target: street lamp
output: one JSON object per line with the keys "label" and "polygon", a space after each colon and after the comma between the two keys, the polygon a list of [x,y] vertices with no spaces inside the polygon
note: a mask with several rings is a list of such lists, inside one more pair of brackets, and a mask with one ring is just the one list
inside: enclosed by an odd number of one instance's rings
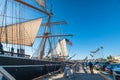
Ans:
{"label": "street lamp", "polygon": [[103,51],[103,46],[100,46],[101,51],[102,55],[102,60],[104,58]]}

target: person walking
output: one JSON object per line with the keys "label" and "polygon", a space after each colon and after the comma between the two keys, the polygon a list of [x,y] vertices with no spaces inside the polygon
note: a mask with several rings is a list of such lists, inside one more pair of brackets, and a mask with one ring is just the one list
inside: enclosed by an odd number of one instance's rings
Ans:
{"label": "person walking", "polygon": [[94,74],[93,69],[94,67],[91,61],[89,63],[89,67],[91,74]]}
{"label": "person walking", "polygon": [[69,79],[73,78],[73,72],[70,66],[71,65],[66,65],[64,73],[64,77],[68,77]]}
{"label": "person walking", "polygon": [[0,54],[4,55],[3,46],[1,42],[0,43]]}

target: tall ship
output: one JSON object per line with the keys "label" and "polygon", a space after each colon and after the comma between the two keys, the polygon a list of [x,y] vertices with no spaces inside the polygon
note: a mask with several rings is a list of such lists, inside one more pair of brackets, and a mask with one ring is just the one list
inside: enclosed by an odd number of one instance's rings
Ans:
{"label": "tall ship", "polygon": [[[5,73],[3,72],[8,72],[5,74],[9,73],[14,79],[19,80],[31,80],[35,78],[60,69],[62,65],[62,63],[66,62],[66,57],[67,59],[69,55],[68,53],[66,44],[72,45],[72,44],[67,38],[66,40],[66,36],[74,36],[71,34],[64,34],[64,35],[60,33],[58,34],[53,34],[62,30],[57,28],[53,26],[57,25],[66,24],[66,21],[58,21],[60,22],[53,21],[52,4],[51,0],[0,0],[0,71],[1,72],[0,74],[4,75]],[[26,53],[30,53],[33,55],[28,54]],[[8,77],[5,76],[6,80]],[[3,70],[3,71],[1,70],[2,68]]]}

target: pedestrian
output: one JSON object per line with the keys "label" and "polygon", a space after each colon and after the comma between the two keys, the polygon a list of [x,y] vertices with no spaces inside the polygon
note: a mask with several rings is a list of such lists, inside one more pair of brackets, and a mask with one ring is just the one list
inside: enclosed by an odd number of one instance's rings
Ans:
{"label": "pedestrian", "polygon": [[4,55],[3,46],[1,42],[0,43],[0,52],[3,56]]}
{"label": "pedestrian", "polygon": [[72,66],[73,73],[76,73],[76,64],[75,62]]}
{"label": "pedestrian", "polygon": [[94,67],[91,61],[89,63],[89,67],[91,74],[94,74],[93,69]]}
{"label": "pedestrian", "polygon": [[80,66],[79,62],[77,62],[76,67],[76,72],[79,72],[79,68]]}
{"label": "pedestrian", "polygon": [[70,66],[71,65],[66,65],[64,73],[64,77],[68,77],[69,79],[72,78],[73,78],[73,72]]}

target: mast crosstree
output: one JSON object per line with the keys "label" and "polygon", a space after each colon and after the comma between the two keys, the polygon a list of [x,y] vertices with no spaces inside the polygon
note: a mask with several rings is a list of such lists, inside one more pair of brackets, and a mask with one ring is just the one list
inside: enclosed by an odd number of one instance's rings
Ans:
{"label": "mast crosstree", "polygon": [[[54,35],[50,35],[49,31],[48,33],[49,26],[54,25],[62,24],[66,24],[67,22],[66,21],[54,22],[50,22],[51,20],[52,15],[53,17],[53,13],[51,12],[47,12],[46,9],[43,9],[43,10],[36,7],[23,1],[24,0],[14,0],[24,5],[34,9],[43,13],[47,15],[48,17],[47,23],[40,24],[42,25],[40,26],[45,26],[45,31],[43,35],[44,36],[36,36],[36,38],[42,38],[42,44],[40,50],[40,57],[38,58],[43,59],[45,47],[47,39],[47,38],[52,37],[57,37],[70,36],[74,36],[72,34],[68,34],[60,35],[62,34]],[[37,1],[38,3],[38,0]]]}
{"label": "mast crosstree", "polygon": [[46,13],[45,14],[50,16],[51,15],[53,14],[46,12],[48,11],[42,10],[34,6],[27,3],[22,0],[14,0],[22,4],[34,9],[40,12]]}
{"label": "mast crosstree", "polygon": [[[0,7],[0,18],[1,22],[0,27],[0,66],[4,67],[6,71],[10,73],[16,80],[31,80],[39,76],[42,76],[48,74],[49,72],[53,72],[58,71],[61,67],[63,63],[69,63],[65,61],[68,56],[69,56],[68,53],[67,45],[69,41],[65,38],[61,39],[59,39],[59,37],[70,36],[74,36],[71,34],[65,34],[63,35],[61,34],[62,30],[57,28],[58,27],[53,27],[51,26],[58,25],[59,25],[61,29],[61,25],[58,24],[66,24],[66,21],[55,22],[51,22],[52,20],[52,10],[50,9],[48,10],[44,4],[45,3],[44,1],[46,0],[1,0],[0,3],[1,4]],[[49,54],[53,55],[53,56],[46,56],[43,60],[44,53],[48,48],[49,47],[48,55]],[[56,44],[56,41],[58,41],[58,46],[54,45]],[[54,57],[54,53],[57,54],[60,54],[56,57],[56,54]],[[48,3],[47,7],[50,6]],[[59,33],[55,35],[54,36],[55,33]],[[51,1],[53,0],[50,0],[47,2]],[[38,5],[35,4],[39,3],[38,4]],[[33,55],[30,54],[33,53]],[[5,75],[4,75],[2,76],[7,76]],[[4,78],[7,79],[7,77]],[[37,39],[40,38],[42,39]],[[60,61],[62,60],[63,62]],[[48,46],[47,44],[48,42]]]}

